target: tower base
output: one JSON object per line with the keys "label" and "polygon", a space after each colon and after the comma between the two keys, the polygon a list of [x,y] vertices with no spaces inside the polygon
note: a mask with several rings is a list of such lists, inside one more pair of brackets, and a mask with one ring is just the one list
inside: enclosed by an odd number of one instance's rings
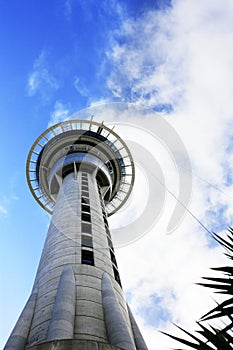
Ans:
{"label": "tower base", "polygon": [[121,350],[121,348],[104,343],[100,342],[83,340],[78,340],[68,339],[66,340],[58,340],[54,341],[46,342],[25,348],[25,350],[77,350]]}

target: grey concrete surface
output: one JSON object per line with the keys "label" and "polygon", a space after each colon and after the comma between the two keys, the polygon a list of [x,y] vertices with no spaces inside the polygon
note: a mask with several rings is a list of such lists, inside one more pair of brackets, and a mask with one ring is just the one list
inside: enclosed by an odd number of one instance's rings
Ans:
{"label": "grey concrete surface", "polygon": [[37,291],[35,291],[29,298],[29,299],[25,306],[11,334],[11,335],[4,348],[4,350],[24,350],[26,345],[31,324],[34,312],[36,302],[37,298]]}
{"label": "grey concrete surface", "polygon": [[92,248],[94,259],[94,266],[82,264],[81,200],[82,194],[81,190],[82,184],[80,171],[76,177],[73,172],[65,177],[59,191],[41,257],[34,284],[32,295],[25,307],[14,329],[4,350],[45,350],[49,349],[58,350],[62,349],[79,350],[144,350],[136,327],[129,315],[123,291],[121,287],[115,279],[107,235],[95,173],[88,173],[89,199],[90,205]]}
{"label": "grey concrete surface", "polygon": [[75,308],[75,296],[76,292],[75,283],[75,279],[73,270],[71,266],[67,265],[64,269],[61,276],[58,287],[51,321],[50,323],[47,340],[51,340],[66,339],[73,338],[74,330]]}
{"label": "grey concrete surface", "polygon": [[129,306],[127,304],[130,320],[133,332],[134,338],[135,343],[136,347],[137,350],[148,350],[148,349],[144,340],[137,324],[131,311]]}
{"label": "grey concrete surface", "polygon": [[118,301],[115,293],[110,279],[106,272],[105,274],[104,272],[102,280],[102,296],[104,312],[107,333],[110,344],[117,346],[125,350],[136,350],[133,338],[130,332],[129,328],[123,315]]}

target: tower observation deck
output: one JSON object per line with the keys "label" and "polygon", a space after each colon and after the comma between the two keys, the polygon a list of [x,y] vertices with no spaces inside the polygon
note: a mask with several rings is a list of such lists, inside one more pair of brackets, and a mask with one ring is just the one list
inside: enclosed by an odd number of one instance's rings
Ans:
{"label": "tower observation deck", "polygon": [[146,350],[147,347],[131,312],[125,300],[107,218],[122,207],[130,195],[134,181],[134,163],[127,145],[114,131],[103,124],[90,120],[70,120],[55,125],[43,132],[34,143],[28,155],[26,170],[28,185],[35,199],[51,216],[51,220],[34,283],[31,294],[3,350],[46,350],[51,349],[68,350]]}

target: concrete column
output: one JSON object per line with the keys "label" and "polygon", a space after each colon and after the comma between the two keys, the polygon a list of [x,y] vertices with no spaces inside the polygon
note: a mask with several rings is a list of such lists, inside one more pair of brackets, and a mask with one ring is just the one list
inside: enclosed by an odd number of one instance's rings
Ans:
{"label": "concrete column", "polygon": [[4,350],[24,350],[26,345],[31,324],[34,312],[37,296],[37,292],[36,292],[32,294],[31,295],[14,328],[9,338],[9,339],[4,348]]}
{"label": "concrete column", "polygon": [[130,320],[133,332],[134,340],[136,345],[136,349],[139,350],[148,350],[148,349],[143,338],[139,328],[130,309],[128,305],[127,304]]}
{"label": "concrete column", "polygon": [[110,344],[117,346],[125,350],[136,350],[133,338],[130,331],[126,321],[120,308],[118,300],[116,296],[110,279],[108,275],[104,272],[102,280],[102,294],[104,313],[108,337]]}
{"label": "concrete column", "polygon": [[74,331],[75,307],[75,279],[72,267],[69,265],[65,267],[65,268],[61,276],[58,287],[54,306],[53,313],[48,333],[48,340],[68,339],[72,339]]}

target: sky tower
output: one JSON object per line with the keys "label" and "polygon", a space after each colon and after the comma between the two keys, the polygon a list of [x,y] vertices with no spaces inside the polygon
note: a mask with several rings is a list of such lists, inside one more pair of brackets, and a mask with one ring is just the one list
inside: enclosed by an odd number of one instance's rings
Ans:
{"label": "sky tower", "polygon": [[108,217],[124,205],[131,192],[134,181],[134,163],[129,150],[125,143],[111,128],[92,120],[71,120],[54,125],[41,134],[34,143],[29,153],[26,168],[28,185],[35,199],[51,216],[51,220],[31,294],[9,338],[4,350],[46,350],[50,349],[63,350],[105,350],[109,349],[146,350],[147,347],[131,312],[125,300],[108,223]]}

